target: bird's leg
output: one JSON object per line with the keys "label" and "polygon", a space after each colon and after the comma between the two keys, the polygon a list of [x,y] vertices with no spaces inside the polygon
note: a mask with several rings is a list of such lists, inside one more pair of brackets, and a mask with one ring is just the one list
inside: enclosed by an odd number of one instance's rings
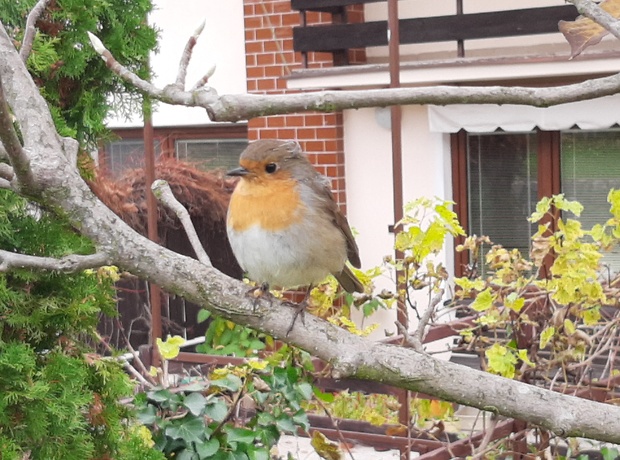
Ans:
{"label": "bird's leg", "polygon": [[259,299],[265,295],[265,292],[269,296],[268,298],[271,307],[273,299],[269,291],[269,283],[263,281],[260,285],[253,287],[247,291],[246,296],[253,298],[253,311],[254,313],[259,302]]}
{"label": "bird's leg", "polygon": [[297,304],[290,302],[291,306],[295,307],[295,312],[291,323],[286,333],[286,337],[291,332],[297,319],[297,317],[301,315],[301,320],[303,325],[305,326],[305,310],[309,303],[308,301],[313,287],[314,286],[310,285],[303,300]]}

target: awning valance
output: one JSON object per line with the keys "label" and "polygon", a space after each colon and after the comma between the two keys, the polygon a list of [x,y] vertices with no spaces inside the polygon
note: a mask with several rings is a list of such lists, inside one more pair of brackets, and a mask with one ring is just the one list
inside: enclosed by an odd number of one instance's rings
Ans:
{"label": "awning valance", "polygon": [[504,105],[480,104],[437,106],[429,106],[429,124],[431,132],[439,132],[452,133],[464,129],[470,132],[492,132],[499,128],[505,131],[530,131],[537,127],[543,130],[566,130],[577,126],[582,129],[605,129],[620,123],[620,94],[591,100],[564,104],[547,108],[540,108],[517,105]]}

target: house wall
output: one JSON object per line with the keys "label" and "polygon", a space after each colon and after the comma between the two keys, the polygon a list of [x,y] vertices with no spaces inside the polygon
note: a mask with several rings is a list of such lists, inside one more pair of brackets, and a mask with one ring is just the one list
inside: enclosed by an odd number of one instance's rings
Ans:
{"label": "house wall", "polygon": [[[392,154],[390,130],[386,122],[390,110],[377,108],[344,111],[344,134],[347,205],[349,222],[357,232],[356,238],[364,268],[382,266],[384,257],[394,254],[393,246],[394,236],[388,230],[388,226],[394,224]],[[405,106],[403,110],[402,122],[403,180],[404,203],[423,197],[451,200],[452,195],[449,136],[439,133],[431,133],[428,128],[428,115],[426,106]],[[373,333],[375,338],[384,337],[384,329],[395,333],[396,311],[379,311],[371,321],[381,323],[383,327]],[[387,269],[385,274],[376,280],[377,289],[394,290],[394,275]],[[452,240],[448,239],[445,251],[438,255],[437,260],[447,267],[453,267]],[[420,295],[416,300],[421,308],[426,304],[428,299]]]}
{"label": "house wall", "polygon": [[[293,51],[292,27],[299,24],[300,18],[299,12],[291,10],[290,0],[244,0],[247,79],[247,92],[259,94],[280,94],[289,92],[285,78],[294,70],[302,68],[302,55]],[[248,124],[248,137],[250,141],[258,139],[273,138],[297,140],[319,171],[331,179],[335,198],[343,210],[346,210],[342,113],[324,113],[307,113],[253,118]],[[307,60],[308,67],[316,69],[332,66],[332,56],[328,53],[309,53]],[[331,15],[324,13],[308,13],[308,21],[314,23],[331,22]],[[350,20],[361,20],[361,7],[350,11]],[[356,60],[357,56],[352,54],[351,58]]]}

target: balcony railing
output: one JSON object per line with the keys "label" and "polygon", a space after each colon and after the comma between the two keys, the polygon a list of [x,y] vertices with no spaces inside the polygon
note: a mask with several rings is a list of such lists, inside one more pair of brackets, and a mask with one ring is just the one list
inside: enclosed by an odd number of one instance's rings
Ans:
{"label": "balcony railing", "polygon": [[[465,57],[465,42],[474,39],[491,39],[532,35],[558,33],[558,20],[572,21],[579,15],[574,5],[566,5],[466,14],[462,13],[462,0],[457,0],[457,14],[444,16],[408,18],[399,20],[400,44],[419,44],[449,42],[457,42],[457,58]],[[346,58],[348,49],[356,49],[388,45],[388,21],[375,21],[349,24],[346,20],[346,8],[351,5],[380,2],[385,0],[291,0],[292,9],[300,11],[302,25],[293,29],[293,37],[294,49],[305,55],[309,52],[333,52],[335,65],[348,65]],[[306,12],[315,11],[332,13],[334,20],[331,24],[310,25],[306,23]]]}

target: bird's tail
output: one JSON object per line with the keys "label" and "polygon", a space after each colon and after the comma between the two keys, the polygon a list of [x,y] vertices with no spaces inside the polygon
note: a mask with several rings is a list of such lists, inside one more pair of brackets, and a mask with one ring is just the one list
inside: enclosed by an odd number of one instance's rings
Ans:
{"label": "bird's tail", "polygon": [[334,273],[334,276],[340,284],[346,291],[351,293],[355,292],[364,293],[364,286],[360,281],[350,269],[346,264],[343,269],[340,273]]}

